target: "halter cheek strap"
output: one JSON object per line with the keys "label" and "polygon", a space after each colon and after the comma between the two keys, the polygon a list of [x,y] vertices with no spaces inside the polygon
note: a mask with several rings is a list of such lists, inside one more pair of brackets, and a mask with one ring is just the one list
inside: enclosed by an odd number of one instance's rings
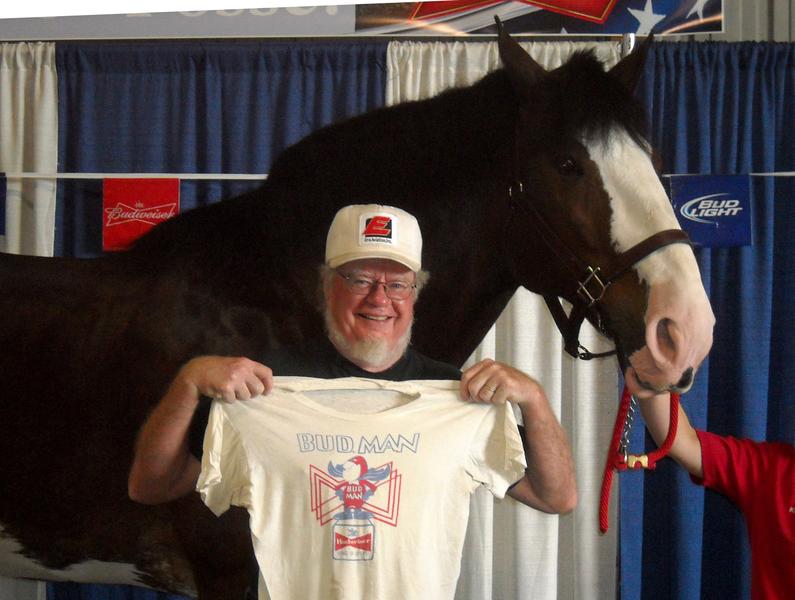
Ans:
{"label": "halter cheek strap", "polygon": [[609,501],[613,475],[614,471],[618,471],[643,469],[652,470],[656,468],[656,463],[667,455],[675,439],[678,426],[679,405],[680,395],[675,393],[670,393],[669,429],[662,446],[647,454],[635,455],[627,453],[628,441],[625,435],[630,411],[634,411],[631,394],[625,386],[623,392],[606,461],[601,490],[599,510],[599,520],[600,530],[603,534],[608,530],[609,522]]}
{"label": "halter cheek strap", "polygon": [[564,341],[564,348],[572,357],[588,360],[614,354],[615,351],[596,353],[590,352],[579,343],[579,333],[581,326],[589,311],[594,313],[598,329],[603,333],[607,333],[601,323],[601,315],[598,310],[591,310],[601,299],[609,286],[626,273],[636,264],[657,250],[675,243],[690,243],[688,235],[682,230],[671,229],[657,232],[616,257],[616,266],[611,274],[602,274],[600,267],[584,266],[581,278],[577,279],[576,300],[568,316],[566,315],[557,296],[549,294],[542,295]]}
{"label": "halter cheek strap", "polygon": [[573,357],[586,360],[613,355],[615,351],[592,353],[579,343],[579,331],[584,320],[590,313],[602,334],[608,334],[602,323],[602,316],[598,308],[598,304],[611,284],[626,273],[636,264],[657,250],[675,243],[691,243],[687,233],[680,229],[670,229],[657,232],[615,257],[613,272],[603,272],[600,266],[594,266],[586,263],[566,244],[552,228],[529,197],[523,183],[520,181],[508,187],[509,206],[512,212],[521,211],[528,215],[540,238],[556,258],[556,265],[560,270],[568,273],[568,278],[572,283],[569,287],[573,304],[570,314],[566,314],[557,295],[553,294],[542,294],[545,302],[563,338],[565,351]]}

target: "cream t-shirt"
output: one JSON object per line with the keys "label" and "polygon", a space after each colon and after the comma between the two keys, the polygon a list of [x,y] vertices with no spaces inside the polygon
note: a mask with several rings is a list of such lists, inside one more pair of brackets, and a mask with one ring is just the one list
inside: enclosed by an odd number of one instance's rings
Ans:
{"label": "cream t-shirt", "polygon": [[433,600],[454,598],[469,510],[469,495],[482,484],[498,497],[503,497],[508,487],[524,475],[525,459],[512,408],[460,401],[457,381],[386,381],[354,378],[322,379],[299,377],[275,377],[272,393],[243,402],[213,404],[205,438],[201,475],[197,487],[205,503],[218,516],[234,504],[248,509],[254,547],[261,573],[260,598],[307,600]]}

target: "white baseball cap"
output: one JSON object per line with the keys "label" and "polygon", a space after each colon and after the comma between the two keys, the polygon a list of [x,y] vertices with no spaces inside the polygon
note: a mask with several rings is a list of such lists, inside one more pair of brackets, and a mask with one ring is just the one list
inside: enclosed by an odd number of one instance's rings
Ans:
{"label": "white baseball cap", "polygon": [[422,238],[418,222],[412,215],[399,208],[374,204],[366,205],[350,205],[338,210],[329,229],[327,237],[325,258],[327,266],[334,268],[353,260],[375,258],[394,260],[416,272],[421,269]]}

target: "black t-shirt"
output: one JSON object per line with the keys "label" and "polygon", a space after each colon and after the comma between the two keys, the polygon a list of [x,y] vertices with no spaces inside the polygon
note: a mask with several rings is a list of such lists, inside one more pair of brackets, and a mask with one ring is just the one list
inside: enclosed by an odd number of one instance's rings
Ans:
{"label": "black t-shirt", "polygon": [[[257,359],[270,368],[275,376],[296,376],[326,378],[358,377],[396,381],[437,379],[450,380],[460,380],[462,371],[452,365],[431,359],[409,348],[401,359],[387,370],[373,373],[362,369],[342,356],[325,336],[320,340],[297,347],[279,349]],[[210,398],[203,398],[193,418],[189,435],[190,452],[197,458],[201,459],[204,434],[208,422],[211,403]]]}

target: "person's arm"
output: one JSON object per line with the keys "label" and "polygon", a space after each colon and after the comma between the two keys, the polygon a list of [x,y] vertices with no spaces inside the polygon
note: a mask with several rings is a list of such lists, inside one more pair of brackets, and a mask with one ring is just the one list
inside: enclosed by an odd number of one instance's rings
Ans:
{"label": "person's arm", "polygon": [[190,424],[202,395],[226,401],[245,400],[269,392],[272,386],[272,371],[262,364],[240,357],[203,356],[192,359],[181,368],[164,396],[146,420],[139,433],[132,465],[128,479],[128,494],[132,500],[147,504],[157,504],[170,501],[194,491],[201,468],[199,460],[190,453],[188,443]]}
{"label": "person's arm", "polygon": [[576,480],[570,446],[563,429],[552,411],[542,386],[524,373],[507,365],[486,359],[465,370],[462,376],[460,392],[463,399],[498,404],[509,402],[519,406],[523,417],[525,434],[523,438],[527,467],[524,477],[507,492],[511,497],[531,507],[550,513],[569,513],[575,508],[577,501]]}
{"label": "person's arm", "polygon": [[[674,442],[668,455],[699,480],[703,478],[702,455],[701,445],[696,432],[680,403],[678,417],[678,425]],[[639,400],[641,412],[650,435],[658,445],[662,445],[668,433],[670,421],[670,397],[667,393]]]}

